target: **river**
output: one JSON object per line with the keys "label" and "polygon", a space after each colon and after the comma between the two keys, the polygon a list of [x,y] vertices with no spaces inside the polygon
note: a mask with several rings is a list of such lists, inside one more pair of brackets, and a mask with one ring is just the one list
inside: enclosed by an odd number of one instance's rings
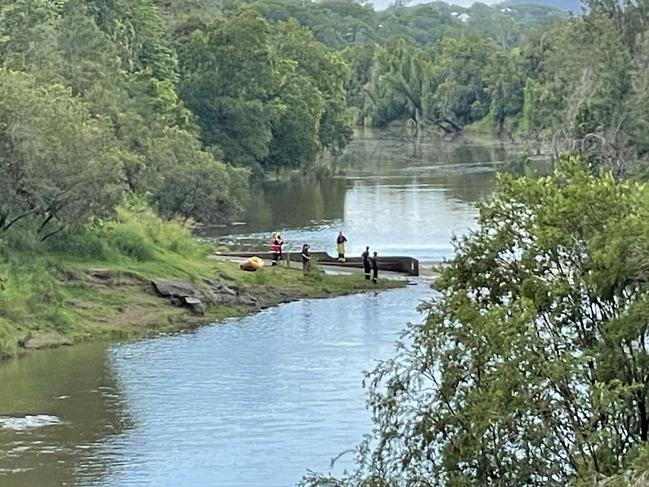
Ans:
{"label": "river", "polygon": [[303,243],[309,243],[313,249],[335,252],[335,235],[342,229],[349,240],[348,254],[359,256],[367,244],[381,254],[413,256],[425,262],[436,262],[452,253],[449,236],[464,233],[475,222],[476,212],[474,204],[491,193],[495,185],[495,170],[506,160],[506,148],[499,143],[461,139],[456,142],[433,140],[424,142],[415,150],[414,145],[400,136],[383,131],[378,139],[374,132],[367,135],[359,135],[333,167],[333,176],[299,175],[287,180],[266,182],[258,188],[238,225],[208,229],[205,233],[230,247],[255,248],[266,245],[272,231],[282,231],[288,250],[298,250]]}
{"label": "river", "polygon": [[[427,281],[393,291],[291,303],[251,316],[168,336],[123,343],[93,344],[37,353],[0,364],[0,485],[6,487],[77,485],[84,486],[293,486],[308,470],[329,471],[329,459],[355,446],[371,425],[364,403],[363,370],[372,369],[377,359],[389,357],[399,333],[408,322],[421,319],[416,306],[433,295]],[[451,255],[450,235],[465,233],[476,221],[475,203],[489,195],[494,186],[495,172],[507,155],[499,143],[462,140],[451,142],[429,141],[414,149],[411,142],[391,133],[360,135],[336,163],[332,175],[302,176],[261,184],[238,225],[208,229],[210,237],[240,248],[263,244],[271,231],[280,229],[293,247],[309,241],[314,249],[333,250],[332,238],[342,228],[350,239],[349,254],[358,254],[366,244],[384,254],[406,254],[430,263]],[[344,455],[334,468],[335,472],[351,465],[351,455]]]}

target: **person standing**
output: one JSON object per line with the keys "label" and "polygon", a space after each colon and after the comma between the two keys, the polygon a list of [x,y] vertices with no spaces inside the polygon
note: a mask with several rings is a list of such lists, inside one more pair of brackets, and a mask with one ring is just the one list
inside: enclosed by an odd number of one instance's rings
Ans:
{"label": "person standing", "polygon": [[270,251],[272,252],[273,256],[273,261],[272,265],[277,265],[277,261],[279,258],[279,247],[277,244],[277,232],[273,232],[273,234],[270,238]]}
{"label": "person standing", "polygon": [[278,247],[278,261],[281,261],[283,256],[283,246],[285,242],[284,241],[280,232],[277,232],[276,237],[276,243]]}
{"label": "person standing", "polygon": [[378,278],[378,267],[377,252],[373,252],[373,256],[369,259],[370,261],[371,266],[372,270],[372,280],[376,285]]}
{"label": "person standing", "polygon": [[272,263],[273,266],[277,264],[280,258],[281,250],[281,246],[278,239],[279,232],[274,232],[272,235],[271,241]]}
{"label": "person standing", "polygon": [[347,240],[342,231],[339,231],[339,233],[336,240],[338,257],[338,261],[341,262],[345,262],[345,244]]}
{"label": "person standing", "polygon": [[301,253],[303,272],[305,274],[309,272],[310,268],[310,253],[309,251],[310,247],[308,244],[304,244],[302,248],[302,253]]}
{"label": "person standing", "polygon": [[365,277],[366,281],[370,279],[370,270],[371,272],[370,258],[369,245],[368,247],[367,245],[365,250],[362,254],[362,259]]}

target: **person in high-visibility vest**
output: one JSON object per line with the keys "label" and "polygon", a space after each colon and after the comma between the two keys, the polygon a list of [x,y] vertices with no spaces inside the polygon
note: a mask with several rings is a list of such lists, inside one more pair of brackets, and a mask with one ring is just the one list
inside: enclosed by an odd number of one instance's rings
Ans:
{"label": "person in high-visibility vest", "polygon": [[338,261],[343,262],[345,262],[345,243],[347,242],[347,238],[344,236],[342,231],[340,231],[338,235],[336,240],[338,257]]}

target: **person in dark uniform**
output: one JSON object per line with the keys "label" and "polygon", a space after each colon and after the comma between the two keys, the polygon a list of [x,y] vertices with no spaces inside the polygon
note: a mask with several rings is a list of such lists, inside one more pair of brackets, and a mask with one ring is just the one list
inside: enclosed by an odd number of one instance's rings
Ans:
{"label": "person in dark uniform", "polygon": [[302,248],[302,253],[301,253],[303,272],[305,274],[309,272],[310,266],[310,253],[309,251],[310,247],[308,244],[304,244]]}
{"label": "person in dark uniform", "polygon": [[369,259],[370,261],[371,266],[372,270],[372,279],[375,284],[377,283],[378,277],[378,267],[377,252],[374,252],[372,257]]}
{"label": "person in dark uniform", "polygon": [[365,250],[362,254],[362,259],[365,277],[366,281],[370,279],[371,266],[370,262],[370,258],[369,245],[368,247],[367,245]]}

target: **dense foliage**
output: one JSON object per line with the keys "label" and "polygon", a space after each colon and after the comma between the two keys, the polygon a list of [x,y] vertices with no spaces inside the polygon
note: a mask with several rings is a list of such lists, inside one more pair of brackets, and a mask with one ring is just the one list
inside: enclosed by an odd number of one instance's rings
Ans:
{"label": "dense foliage", "polygon": [[596,177],[580,158],[565,158],[552,176],[534,179],[501,176],[499,189],[492,200],[480,206],[479,229],[456,243],[455,257],[442,270],[435,284],[439,296],[424,307],[427,317],[424,323],[410,325],[393,359],[381,363],[370,376],[370,401],[376,428],[359,450],[360,469],[344,481],[313,477],[305,485],[429,485],[474,486],[489,485],[590,485],[633,464],[646,468],[649,431],[649,354],[647,350],[648,288],[646,258],[649,253],[649,195],[644,185],[617,182],[610,172]]}
{"label": "dense foliage", "polygon": [[345,85],[348,77],[348,68],[339,57],[314,40],[311,34],[294,22],[270,24],[251,10],[245,9],[224,20],[219,20],[196,32],[182,46],[180,94],[200,122],[204,141],[221,149],[226,160],[250,166],[258,165],[266,169],[299,166],[305,161],[314,161],[322,150],[335,152],[344,147],[351,137],[350,121],[346,117]]}
{"label": "dense foliage", "polygon": [[[350,66],[351,76],[347,85],[347,102],[357,124],[375,126],[406,122],[419,132],[427,127],[439,129],[444,133],[456,133],[466,129],[494,132],[552,146],[558,156],[563,150],[584,149],[604,166],[611,167],[618,176],[628,172],[629,161],[645,158],[648,150],[646,133],[647,67],[647,22],[649,11],[643,2],[586,1],[589,14],[581,17],[571,16],[548,7],[508,4],[489,6],[478,3],[468,9],[437,2],[406,7],[399,1],[383,12],[376,12],[369,5],[346,0],[307,2],[292,0],[257,0],[249,4],[249,8],[260,14],[272,25],[294,19],[313,33],[314,38],[335,49]],[[181,37],[205,24],[205,7],[169,0],[164,3],[175,37]],[[233,10],[233,5],[225,3],[222,12]]]}
{"label": "dense foliage", "polygon": [[628,171],[628,163],[647,154],[647,41],[649,10],[644,4],[631,4],[625,7],[615,2],[591,2],[591,14],[556,22],[513,47],[493,36],[472,32],[459,36],[449,35],[428,45],[403,39],[380,44],[353,44],[342,53],[352,67],[352,78],[348,88],[348,102],[354,109],[357,123],[365,125],[383,125],[406,120],[417,129],[440,126],[444,132],[458,132],[466,128],[524,137],[530,141],[542,141],[554,148],[557,155],[563,151],[586,148],[591,156],[621,175]]}
{"label": "dense foliage", "polygon": [[[0,142],[0,179],[2,186],[0,202],[0,227],[4,233],[18,229],[37,233],[44,239],[67,226],[78,226],[90,220],[109,216],[126,193],[145,195],[167,216],[179,216],[218,222],[229,217],[240,203],[237,196],[246,185],[245,174],[217,160],[200,142],[189,111],[182,106],[175,92],[178,78],[175,52],[168,43],[156,6],[147,0],[133,2],[20,0],[0,2]],[[195,189],[188,185],[176,185],[173,199],[165,191],[177,178],[202,178],[206,173],[215,185],[210,189],[221,203],[216,211],[197,210],[185,201],[195,197]]]}
{"label": "dense foliage", "polygon": [[[487,37],[508,48],[524,43],[531,35],[556,21],[568,18],[567,14],[553,8],[535,5],[488,6],[482,3],[477,3],[468,8],[437,1],[405,6],[409,2],[397,1],[385,11],[375,11],[370,3],[350,0],[303,1],[299,0],[257,0],[245,2],[272,23],[294,19],[311,31],[317,40],[334,49],[340,49],[354,45],[370,43],[384,44],[395,38],[404,38],[407,42],[424,48],[432,45],[445,37],[460,38],[465,35],[477,35]],[[182,0],[158,0],[173,31],[180,33],[220,15],[236,6],[239,2],[198,2]]]}
{"label": "dense foliage", "polygon": [[0,1],[0,186],[0,233],[22,231],[38,234],[43,240],[63,229],[110,216],[118,203],[129,193],[145,197],[163,216],[189,218],[207,223],[224,221],[234,216],[245,194],[249,170],[307,166],[327,151],[338,152],[351,138],[351,123],[347,113],[345,85],[350,70],[338,55],[317,42],[309,32],[293,22],[270,25],[251,10],[232,10],[227,17],[211,19],[171,41],[157,5],[151,0],[28,0]]}
{"label": "dense foliage", "polygon": [[[351,0],[307,2],[268,0],[217,3],[143,0],[1,0],[0,5],[0,68],[5,89],[6,122],[0,128],[6,150],[0,160],[0,174],[7,188],[0,203],[3,232],[23,228],[47,238],[48,232],[109,215],[126,193],[144,196],[163,216],[189,218],[209,223],[227,220],[237,212],[251,172],[307,167],[324,153],[339,153],[351,139],[352,124],[380,125],[409,121],[416,129],[433,126],[450,133],[484,121],[500,133],[522,126],[530,133],[540,134],[548,123],[543,110],[525,105],[525,100],[537,101],[546,88],[541,75],[529,76],[530,66],[522,47],[548,26],[567,18],[552,8],[523,6],[489,7],[479,4],[468,9],[437,3],[407,7],[397,3],[383,13]],[[61,112],[61,130],[45,130]],[[642,84],[642,59],[636,59],[638,84]],[[49,181],[57,188],[44,190]]]}

